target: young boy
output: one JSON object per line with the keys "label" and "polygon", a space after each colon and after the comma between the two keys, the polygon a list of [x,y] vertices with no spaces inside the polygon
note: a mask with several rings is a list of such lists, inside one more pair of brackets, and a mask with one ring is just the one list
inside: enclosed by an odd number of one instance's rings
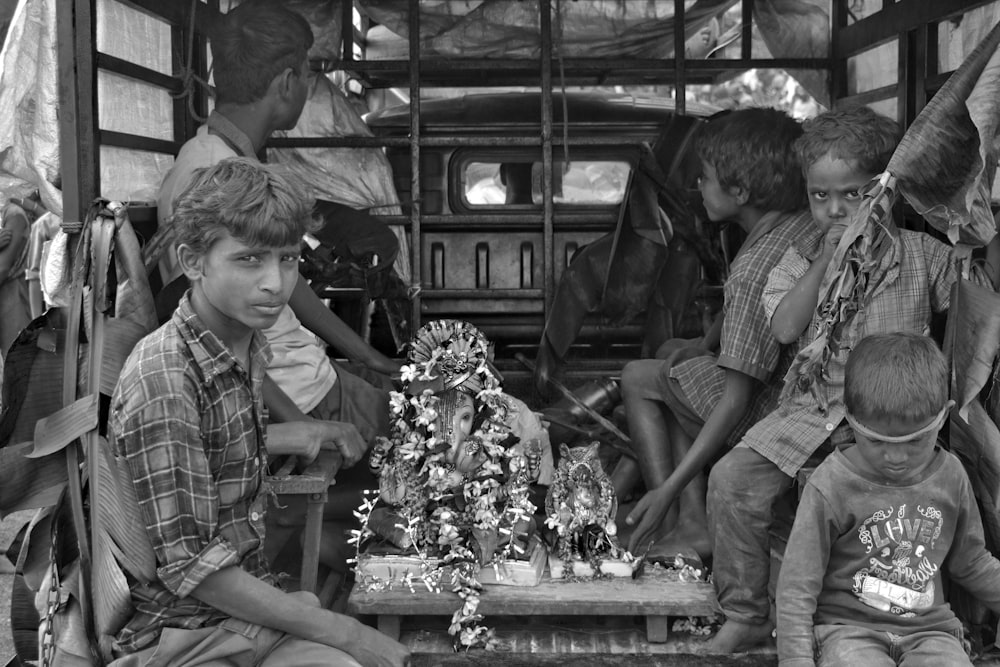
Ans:
{"label": "young boy", "polygon": [[778,656],[783,667],[814,665],[817,652],[823,665],[972,665],[961,643],[962,626],[945,600],[940,570],[995,611],[1000,611],[1000,562],[986,550],[980,515],[967,474],[956,456],[936,446],[936,439],[953,403],[947,400],[949,371],[946,360],[932,339],[923,336],[898,333],[866,337],[851,351],[846,368],[845,401],[855,443],[837,450],[816,469],[806,485],[784,557],[777,592]]}
{"label": "young boy", "polygon": [[[716,463],[709,477],[708,508],[714,551],[714,580],[727,621],[709,645],[712,652],[729,653],[768,638],[771,632],[769,591],[770,539],[774,503],[791,487],[797,473],[811,457],[821,460],[833,447],[851,440],[850,429],[844,421],[844,369],[848,352],[864,337],[876,333],[907,332],[927,334],[932,312],[946,311],[955,274],[950,249],[926,234],[905,230],[892,230],[900,246],[899,260],[859,313],[858,328],[845,327],[825,369],[826,406],[821,406],[811,391],[793,385],[776,409],[748,430],[741,443]],[[900,137],[897,124],[865,107],[828,112],[805,124],[797,149],[805,172],[807,192],[815,224],[813,234],[791,247],[769,275],[762,302],[774,336],[783,343],[811,343],[820,327],[816,313],[820,283],[846,225],[860,206],[864,185],[884,169]]]}
{"label": "young boy", "polygon": [[315,457],[317,444],[332,440],[350,466],[364,453],[353,440],[322,432],[322,422],[274,425],[266,430],[261,388],[270,353],[261,330],[271,325],[283,309],[298,278],[300,237],[311,227],[311,201],[276,169],[246,158],[232,158],[200,172],[175,206],[178,263],[192,283],[170,321],[141,341],[126,361],[112,400],[110,443],[116,456],[126,461],[148,537],[156,557],[156,578],[150,582],[131,581],[133,614],[116,639],[117,665],[172,664],[293,665],[403,665],[407,652],[402,645],[350,618],[320,608],[312,593],[283,593],[263,556],[267,495],[263,481],[269,450]]}
{"label": "young boy", "polygon": [[[183,146],[160,188],[158,199],[158,218],[160,226],[169,229],[175,200],[190,182],[195,171],[229,157],[241,156],[252,158],[264,154],[270,134],[295,127],[308,98],[310,75],[307,53],[314,40],[309,24],[299,13],[276,2],[245,2],[220,17],[212,29],[211,44],[216,92],[215,107],[204,126]],[[302,420],[305,414],[316,419],[337,421],[352,425],[366,442],[389,431],[388,390],[392,388],[388,375],[398,374],[399,364],[372,348],[318,298],[304,278],[300,280],[277,321],[265,331],[273,353],[264,394],[273,421]],[[317,341],[317,336],[354,362],[362,364],[374,372],[362,378],[330,362],[325,345]],[[160,260],[165,282],[180,274],[171,250]]]}
{"label": "young boy", "polygon": [[811,233],[808,212],[803,210],[801,168],[793,150],[793,143],[801,134],[801,126],[783,112],[772,109],[744,109],[713,120],[705,128],[697,146],[703,170],[699,185],[709,219],[736,222],[748,235],[732,265],[725,289],[719,356],[710,354],[708,345],[697,351],[697,356],[675,364],[670,360],[653,359],[630,362],[622,372],[623,392],[630,433],[649,490],[625,521],[636,526],[628,546],[633,553],[642,552],[662,525],[669,508],[684,491],[681,524],[654,547],[650,554],[696,553],[705,557],[709,549],[705,518],[703,469],[727,442],[734,442],[748,426],[773,406],[780,380],[792,357],[782,360],[781,347],[770,333],[759,302],[767,274],[789,246]]}
{"label": "young boy", "polygon": [[[196,135],[183,145],[157,196],[159,225],[169,229],[175,200],[190,182],[195,171],[229,157],[241,156],[253,159],[264,153],[270,134],[296,126],[307,99],[311,79],[307,55],[314,38],[309,24],[298,12],[277,2],[245,2],[221,16],[211,29],[211,45],[216,93],[215,108]],[[320,300],[304,278],[300,278],[286,307],[264,332],[272,352],[263,391],[271,422],[321,420],[341,428],[346,436],[370,444],[376,435],[388,435],[390,375],[398,374],[400,364],[371,347]],[[352,512],[360,503],[362,490],[377,484],[364,465],[337,474],[337,490],[325,507],[325,517],[331,522],[324,531],[320,560],[339,571],[346,570],[343,525],[335,522],[354,521]],[[273,534],[295,530],[304,523],[305,508],[301,498],[289,497],[269,514]],[[327,343],[353,362],[366,366],[355,373],[330,360]],[[168,281],[180,274],[171,250],[160,263]]]}

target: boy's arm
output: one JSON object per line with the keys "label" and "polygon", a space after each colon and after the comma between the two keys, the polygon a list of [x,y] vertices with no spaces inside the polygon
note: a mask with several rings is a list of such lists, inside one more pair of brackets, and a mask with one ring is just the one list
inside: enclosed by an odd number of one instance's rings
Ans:
{"label": "boy's arm", "polygon": [[1000,561],[988,551],[985,544],[984,533],[981,517],[970,483],[966,478],[960,495],[959,514],[956,522],[954,539],[945,565],[952,579],[996,613],[1000,613]]}
{"label": "boy's arm", "polygon": [[303,325],[350,360],[362,363],[374,370],[390,375],[399,374],[400,363],[387,357],[370,346],[360,336],[329,309],[310,287],[306,279],[300,276],[297,282],[289,302],[293,311]]}
{"label": "boy's arm", "polygon": [[807,486],[799,505],[784,556],[777,586],[776,606],[777,612],[776,619],[779,667],[810,667],[814,666],[814,629],[813,620],[829,559],[835,526],[826,512],[826,502],[813,486]]}
{"label": "boy's arm", "polygon": [[345,651],[366,667],[388,667],[404,665],[409,653],[406,647],[351,617],[336,613],[307,603],[302,596],[285,593],[237,567],[232,566],[218,570],[208,576],[191,592],[191,596],[230,616]]}
{"label": "boy's arm", "polygon": [[658,487],[646,493],[625,520],[628,525],[637,525],[629,541],[629,550],[633,553],[640,551],[647,539],[661,523],[670,507],[687,485],[725,445],[727,438],[746,412],[758,383],[756,379],[742,372],[726,368],[723,393],[718,403],[712,411],[691,447],[671,475]]}
{"label": "boy's arm", "polygon": [[708,351],[711,352],[718,350],[721,340],[721,334],[723,327],[724,316],[721,310],[714,319],[711,325],[704,335],[701,346]]}
{"label": "boy's arm", "polygon": [[792,286],[782,285],[781,272],[785,264],[785,259],[773,270],[768,280],[768,287],[763,297],[765,304],[770,294],[777,290],[787,290],[771,316],[770,321],[771,332],[780,343],[787,344],[795,342],[808,327],[818,303],[820,286],[845,228],[844,226],[836,225],[829,230],[824,238],[820,255],[810,263],[804,274]]}
{"label": "boy's arm", "polygon": [[321,449],[337,449],[342,456],[344,467],[351,467],[364,455],[367,447],[356,427],[352,423],[316,420],[303,413],[287,395],[269,376],[265,376],[262,390],[264,402],[267,407],[271,423],[267,426],[268,450],[272,454],[290,454],[302,457],[308,463],[315,459]]}

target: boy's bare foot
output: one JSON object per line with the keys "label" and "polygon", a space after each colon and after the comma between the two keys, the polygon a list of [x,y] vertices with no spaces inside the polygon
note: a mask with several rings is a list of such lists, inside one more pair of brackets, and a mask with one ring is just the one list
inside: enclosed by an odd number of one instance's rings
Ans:
{"label": "boy's bare foot", "polygon": [[728,654],[745,651],[770,639],[773,628],[773,624],[769,620],[759,624],[754,624],[728,619],[716,634],[703,645],[700,652],[714,654]]}
{"label": "boy's bare foot", "polygon": [[670,558],[677,555],[689,557],[695,556],[703,562],[712,556],[707,528],[692,521],[683,521],[661,538],[652,546],[647,557],[651,559],[658,557]]}

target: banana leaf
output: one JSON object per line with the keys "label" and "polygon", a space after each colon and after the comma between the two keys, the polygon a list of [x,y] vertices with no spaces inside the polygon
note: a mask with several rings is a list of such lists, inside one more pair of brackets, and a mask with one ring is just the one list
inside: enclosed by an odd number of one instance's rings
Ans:
{"label": "banana leaf", "polygon": [[1000,153],[1000,23],[983,40],[933,97],[910,126],[890,160],[887,170],[898,180],[898,191],[929,224],[946,235],[952,243],[975,247],[986,245],[996,233],[996,224],[990,209],[990,191]]}
{"label": "banana leaf", "polygon": [[956,402],[958,417],[967,419],[970,404],[977,400],[981,392],[993,375],[995,362],[1000,351],[1000,293],[962,279],[955,286],[949,320],[949,335],[953,372],[952,396]]}

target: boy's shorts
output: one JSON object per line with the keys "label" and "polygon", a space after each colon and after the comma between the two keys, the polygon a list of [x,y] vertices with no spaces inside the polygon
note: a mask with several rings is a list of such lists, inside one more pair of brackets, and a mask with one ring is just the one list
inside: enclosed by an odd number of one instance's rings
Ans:
{"label": "boy's shorts", "polygon": [[671,361],[648,359],[641,362],[640,370],[632,371],[638,375],[631,391],[632,395],[645,399],[660,401],[666,404],[685,433],[694,439],[704,424],[704,419],[687,398],[677,379],[671,376]]}
{"label": "boy's shorts", "polygon": [[[693,439],[697,437],[705,422],[721,399],[725,385],[725,370],[717,365],[715,355],[692,356],[695,348],[682,348],[654,367],[654,360],[650,360],[640,390],[642,398],[659,399],[667,405],[685,433]],[[754,393],[754,397],[740,421],[736,424],[726,442],[731,446],[737,444],[748,429],[768,412],[775,407],[777,388],[760,386]]]}

